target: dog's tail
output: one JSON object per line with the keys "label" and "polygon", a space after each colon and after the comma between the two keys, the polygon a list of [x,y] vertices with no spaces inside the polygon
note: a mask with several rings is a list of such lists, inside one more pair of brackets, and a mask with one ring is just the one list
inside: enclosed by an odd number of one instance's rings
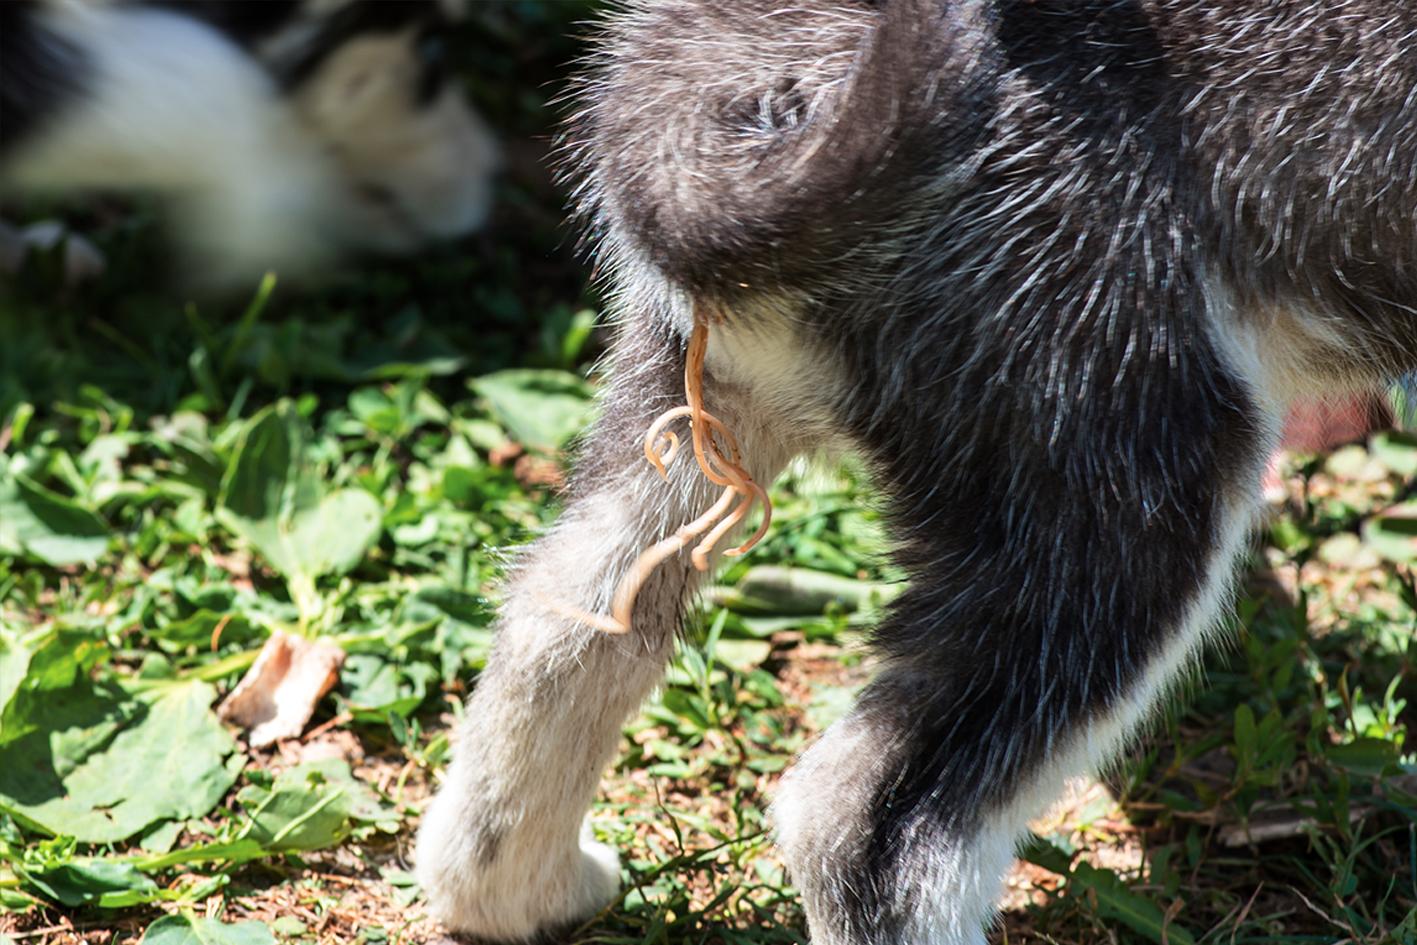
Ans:
{"label": "dog's tail", "polygon": [[955,40],[947,0],[810,1],[773,10],[759,0],[671,0],[617,13],[589,74],[579,87],[567,138],[570,174],[579,210],[616,245],[634,247],[673,280],[695,291],[793,281],[862,242],[862,229],[888,222],[929,164],[931,114],[941,114],[943,67]]}

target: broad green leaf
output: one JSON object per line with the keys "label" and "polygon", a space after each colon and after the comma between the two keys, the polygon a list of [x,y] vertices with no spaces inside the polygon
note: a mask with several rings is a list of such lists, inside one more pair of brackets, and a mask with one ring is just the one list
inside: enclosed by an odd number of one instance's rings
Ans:
{"label": "broad green leaf", "polygon": [[203,495],[216,497],[219,493],[224,467],[211,442],[208,422],[204,416],[192,411],[180,411],[156,425],[151,442],[168,453],[173,461],[171,473],[172,478],[198,489]]}
{"label": "broad green leaf", "polygon": [[425,423],[446,424],[449,418],[446,408],[430,393],[424,389],[421,381],[409,381],[384,388],[366,387],[358,389],[351,394],[348,401],[350,412],[363,426],[379,435],[397,438],[407,437],[412,430]]}
{"label": "broad green leaf", "polygon": [[382,529],[380,503],[371,494],[361,489],[343,489],[325,496],[314,509],[295,509],[287,542],[302,571],[312,576],[343,575],[356,567],[378,540]]}
{"label": "broad green leaf", "polygon": [[29,729],[21,729],[22,722],[11,715],[11,707],[17,700],[20,690],[26,679],[33,651],[21,642],[18,636],[0,629],[0,744],[15,738]]}
{"label": "broad green leaf", "polygon": [[170,915],[159,919],[149,927],[138,945],[275,945],[276,941],[268,928],[259,921],[246,921],[233,924],[228,924],[215,920],[182,915]]}
{"label": "broad green leaf", "polygon": [[143,850],[154,853],[164,853],[170,851],[176,843],[185,826],[183,822],[175,820],[162,822],[144,832],[139,840],[139,844]]}
{"label": "broad green leaf", "polygon": [[588,423],[592,407],[589,385],[582,379],[571,372],[542,369],[509,369],[475,379],[469,382],[476,394],[486,400],[494,417],[515,440],[527,447],[544,451],[558,450]]}
{"label": "broad green leaf", "polygon": [[382,721],[389,712],[406,717],[424,701],[429,683],[437,680],[439,672],[426,663],[396,664],[371,654],[350,654],[341,669],[340,691],[347,703],[346,707],[357,720]]}
{"label": "broad green leaf", "polygon": [[1020,858],[1049,871],[1064,876],[1068,874],[1072,860],[1072,854],[1056,845],[1050,839],[1046,839],[1035,833],[1030,833],[1027,842],[1018,853]]}
{"label": "broad green leaf", "polygon": [[1257,750],[1257,728],[1253,710],[1246,704],[1241,704],[1236,709],[1234,715],[1234,751],[1237,763],[1245,770],[1252,766]]}
{"label": "broad green leaf", "polygon": [[26,555],[52,566],[83,564],[91,565],[104,555],[108,545],[109,529],[102,519],[91,510],[34,482],[22,474],[14,473],[0,461],[0,553],[15,556]]}
{"label": "broad green leaf", "polygon": [[256,414],[241,429],[222,487],[222,503],[229,511],[244,518],[258,520],[276,517],[288,501],[286,494],[299,470],[292,467],[298,458],[298,444],[291,441],[298,436],[298,419],[288,405],[278,404]]}
{"label": "broad green leaf", "polygon": [[108,646],[101,636],[75,628],[54,628],[21,636],[0,629],[0,747],[40,727],[51,708],[43,694],[70,687],[108,656]]}
{"label": "broad green leaf", "polygon": [[1371,547],[1388,560],[1401,564],[1417,562],[1417,501],[1409,501],[1393,507],[1366,522],[1363,529],[1363,538]]}
{"label": "broad green leaf", "polygon": [[771,651],[771,642],[756,640],[719,640],[715,646],[714,655],[723,664],[737,671],[745,673],[759,666],[766,661]]}
{"label": "broad green leaf", "polygon": [[1369,449],[1373,456],[1387,468],[1398,475],[1407,476],[1417,475],[1417,434],[1410,432],[1386,431],[1375,435],[1370,442]]}
{"label": "broad green leaf", "polygon": [[1345,744],[1329,746],[1325,751],[1326,758],[1331,762],[1361,776],[1378,777],[1386,773],[1397,773],[1401,752],[1396,744],[1380,738],[1362,737]]}
{"label": "broad green leaf", "polygon": [[146,633],[149,638],[173,644],[178,648],[194,645],[207,647],[217,627],[221,627],[220,641],[225,643],[258,639],[260,635],[258,630],[245,616],[228,611],[219,612],[203,608],[181,619],[171,621],[162,625],[147,628]]}
{"label": "broad green leaf", "polygon": [[400,435],[412,426],[407,416],[406,405],[401,405],[377,387],[365,387],[355,391],[349,396],[348,405],[351,413],[360,421],[376,433],[387,435]]}
{"label": "broad green leaf", "polygon": [[[16,889],[5,886],[0,886],[0,910],[5,910],[18,912],[28,909],[40,901],[29,894]],[[0,931],[0,945],[16,945],[15,940]]]}
{"label": "broad green leaf", "polygon": [[49,698],[51,708],[42,720],[44,727],[0,749],[0,807],[23,821],[50,833],[69,835],[82,842],[107,843],[125,839],[162,820],[195,818],[210,812],[234,783],[241,759],[230,736],[209,709],[215,692],[204,682],[161,683],[135,697],[114,688],[78,686]]}
{"label": "broad green leaf", "polygon": [[106,908],[123,908],[161,898],[161,889],[132,864],[100,859],[74,859],[39,869],[27,869],[22,872],[26,884],[51,900],[65,906],[98,906]]}
{"label": "broad green leaf", "polygon": [[1088,890],[1095,894],[1099,913],[1104,917],[1114,919],[1158,945],[1166,941],[1171,945],[1195,945],[1196,939],[1190,931],[1174,921],[1167,924],[1164,911],[1155,902],[1143,895],[1133,891],[1111,870],[1095,868],[1086,862],[1077,864],[1069,878],[1069,884],[1074,894]]}
{"label": "broad green leaf", "polygon": [[416,621],[446,616],[474,626],[484,626],[491,622],[495,614],[494,609],[486,597],[444,586],[427,586],[420,589],[405,601],[405,619]]}
{"label": "broad green leaf", "polygon": [[377,499],[361,489],[344,489],[327,494],[321,476],[305,462],[306,431],[290,404],[280,404],[262,411],[243,428],[224,481],[218,517],[221,523],[248,542],[292,584],[292,589],[308,590],[320,576],[344,574],[353,569],[378,540],[382,530],[382,509]]}
{"label": "broad green leaf", "polygon": [[308,926],[295,915],[282,915],[272,921],[270,928],[284,938],[298,938],[304,936],[308,930]]}
{"label": "broad green leaf", "polygon": [[347,763],[340,759],[301,763],[280,774],[268,788],[252,784],[239,792],[238,798],[251,816],[252,824],[247,836],[273,851],[313,850],[333,846],[351,834],[357,827],[371,825],[389,831],[398,829],[398,813],[384,803],[368,785],[353,776]]}
{"label": "broad green leaf", "polygon": [[266,858],[271,852],[254,839],[243,837],[236,840],[200,843],[146,856],[138,857],[134,862],[139,869],[151,873],[177,866],[213,863],[221,863],[229,866]]}

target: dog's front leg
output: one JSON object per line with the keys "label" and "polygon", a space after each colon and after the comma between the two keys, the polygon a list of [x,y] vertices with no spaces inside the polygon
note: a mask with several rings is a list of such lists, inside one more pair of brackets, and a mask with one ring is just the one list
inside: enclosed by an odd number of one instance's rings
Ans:
{"label": "dog's front leg", "polygon": [[[532,548],[508,588],[493,654],[469,702],[445,783],[423,820],[417,848],[417,872],[435,915],[451,929],[498,941],[521,941],[586,917],[612,899],[619,885],[617,856],[592,839],[583,821],[603,769],[613,758],[623,723],[660,679],[697,574],[685,549],[654,571],[638,595],[629,632],[618,636],[586,626],[575,613],[608,615],[617,585],[640,553],[708,509],[723,491],[702,478],[687,447],[669,465],[667,482],[645,461],[643,435],[658,414],[683,402],[684,344],[681,335],[658,325],[627,325],[618,347],[615,375],[599,419],[581,456],[569,503],[558,525]],[[768,482],[786,459],[782,436],[769,436],[745,392],[707,379],[706,398],[714,414],[736,431],[755,480]]]}

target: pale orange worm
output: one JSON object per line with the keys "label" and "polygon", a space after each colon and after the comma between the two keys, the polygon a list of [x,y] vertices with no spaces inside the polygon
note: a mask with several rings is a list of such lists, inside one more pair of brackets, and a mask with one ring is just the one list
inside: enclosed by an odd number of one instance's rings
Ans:
{"label": "pale orange worm", "polygon": [[677,434],[666,427],[677,419],[689,417],[692,448],[701,474],[712,483],[725,487],[721,496],[707,511],[639,554],[616,586],[608,616],[590,614],[555,604],[552,608],[593,628],[616,635],[630,631],[634,602],[647,579],[664,561],[683,550],[694,539],[708,532],[690,553],[694,568],[706,572],[713,548],[747,516],[755,500],[763,503],[763,523],[743,544],[724,553],[732,557],[746,553],[764,537],[771,522],[771,502],[766,492],[743,467],[740,447],[735,436],[721,420],[704,409],[703,373],[707,350],[709,322],[697,313],[687,349],[684,380],[687,405],[672,408],[657,417],[646,432],[643,449],[647,460],[663,478],[668,479],[668,466],[679,453],[681,442]]}

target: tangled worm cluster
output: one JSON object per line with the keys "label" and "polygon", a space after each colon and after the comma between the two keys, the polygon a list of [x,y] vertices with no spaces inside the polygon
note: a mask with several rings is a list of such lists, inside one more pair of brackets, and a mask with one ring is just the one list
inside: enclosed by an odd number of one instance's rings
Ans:
{"label": "tangled worm cluster", "polygon": [[635,601],[646,580],[660,564],[698,539],[691,552],[691,562],[700,572],[709,569],[709,556],[722,539],[746,518],[755,500],[761,501],[764,511],[763,520],[757,531],[742,544],[725,552],[728,556],[740,556],[759,542],[771,523],[771,502],[765,491],[743,467],[741,449],[735,436],[721,420],[703,408],[703,373],[708,341],[708,321],[697,314],[689,342],[685,370],[686,405],[667,410],[652,423],[645,436],[644,448],[647,461],[667,480],[669,467],[683,444],[670,425],[685,417],[689,418],[690,442],[700,471],[707,480],[724,488],[720,497],[709,509],[662,540],[641,552],[615,589],[609,616],[574,614],[583,623],[609,633],[622,634],[629,630]]}

